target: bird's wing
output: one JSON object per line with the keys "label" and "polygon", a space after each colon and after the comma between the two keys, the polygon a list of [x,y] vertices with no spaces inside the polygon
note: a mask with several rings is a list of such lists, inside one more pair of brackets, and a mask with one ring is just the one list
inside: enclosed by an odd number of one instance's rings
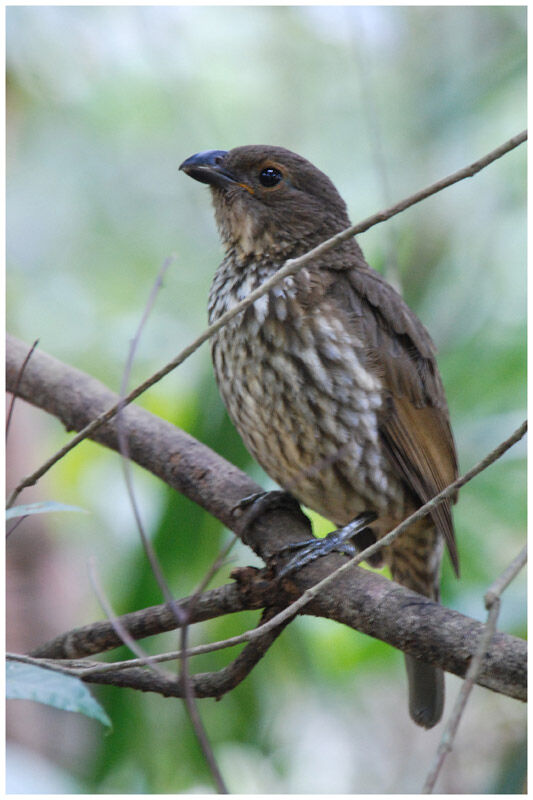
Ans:
{"label": "bird's wing", "polygon": [[[356,333],[368,349],[368,366],[380,376],[387,394],[385,406],[379,424],[382,440],[402,479],[420,502],[425,503],[457,478],[458,472],[457,459],[443,385],[437,368],[434,345],[426,329],[396,291],[377,273],[366,266],[345,270],[328,270],[330,279],[326,294],[333,297],[347,313],[348,324],[354,324]],[[431,513],[434,523],[445,539],[455,571],[460,572],[451,511],[451,500],[444,500]]]}

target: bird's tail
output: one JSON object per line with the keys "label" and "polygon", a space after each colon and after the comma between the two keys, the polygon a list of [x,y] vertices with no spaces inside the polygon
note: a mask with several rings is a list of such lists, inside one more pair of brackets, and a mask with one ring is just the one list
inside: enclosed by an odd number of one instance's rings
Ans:
{"label": "bird's tail", "polygon": [[416,659],[412,656],[405,654],[405,661],[408,680],[409,702],[409,713],[415,723],[425,728],[431,728],[439,722],[442,715],[444,703],[444,676],[442,670],[438,669]]}
{"label": "bird's tail", "polygon": [[[444,543],[435,529],[415,525],[413,529],[407,531],[391,547],[390,565],[393,579],[405,586],[434,600],[439,600],[440,565]],[[430,728],[437,724],[442,716],[444,701],[444,676],[442,671],[405,653],[405,660],[408,680],[409,702],[409,713],[415,723],[425,728]]]}

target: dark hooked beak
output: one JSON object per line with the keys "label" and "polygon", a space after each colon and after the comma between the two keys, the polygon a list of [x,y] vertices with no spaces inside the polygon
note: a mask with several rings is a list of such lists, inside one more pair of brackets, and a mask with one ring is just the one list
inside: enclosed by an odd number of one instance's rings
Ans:
{"label": "dark hooked beak", "polygon": [[235,179],[227,172],[223,168],[223,161],[227,151],[217,150],[211,150],[198,153],[188,158],[180,165],[179,169],[183,171],[192,178],[200,182],[215,186],[223,187],[229,183],[236,183]]}

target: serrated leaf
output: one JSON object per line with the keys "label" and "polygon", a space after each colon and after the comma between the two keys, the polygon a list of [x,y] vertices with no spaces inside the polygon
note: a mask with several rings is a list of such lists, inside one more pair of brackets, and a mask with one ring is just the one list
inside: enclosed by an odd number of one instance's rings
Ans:
{"label": "serrated leaf", "polygon": [[77,712],[98,720],[104,725],[111,726],[111,722],[105,711],[93,697],[87,687],[79,678],[35,665],[12,661],[8,661],[6,667],[6,695],[8,699],[28,699],[55,707],[62,710]]}
{"label": "serrated leaf", "polygon": [[87,513],[85,509],[52,501],[46,501],[44,502],[39,502],[14,506],[6,510],[6,519],[8,520],[12,518],[25,516],[33,514],[38,514],[59,511],[73,511]]}

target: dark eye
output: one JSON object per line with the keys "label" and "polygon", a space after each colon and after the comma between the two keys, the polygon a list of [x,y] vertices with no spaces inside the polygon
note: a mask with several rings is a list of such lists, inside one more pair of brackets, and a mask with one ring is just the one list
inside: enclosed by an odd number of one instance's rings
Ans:
{"label": "dark eye", "polygon": [[269,188],[274,186],[278,184],[283,178],[281,171],[274,167],[267,167],[262,169],[259,175],[259,180],[261,184],[265,187]]}

